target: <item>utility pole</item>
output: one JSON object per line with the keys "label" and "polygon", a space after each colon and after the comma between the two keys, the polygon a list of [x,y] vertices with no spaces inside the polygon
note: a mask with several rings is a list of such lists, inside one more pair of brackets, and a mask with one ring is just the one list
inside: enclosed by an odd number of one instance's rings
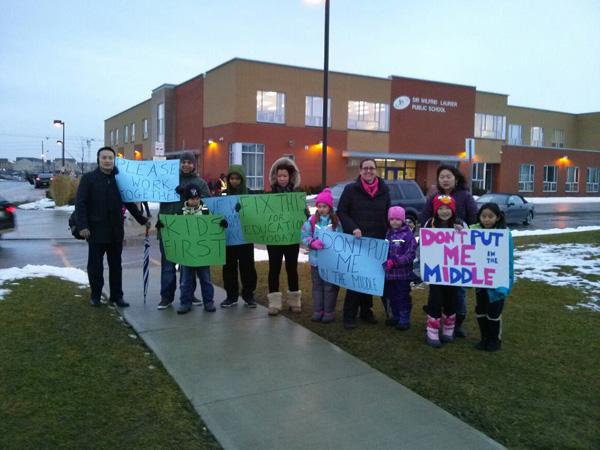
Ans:
{"label": "utility pole", "polygon": [[86,142],[88,148],[87,161],[90,162],[91,144],[91,143],[96,140],[92,138],[91,139],[87,139]]}

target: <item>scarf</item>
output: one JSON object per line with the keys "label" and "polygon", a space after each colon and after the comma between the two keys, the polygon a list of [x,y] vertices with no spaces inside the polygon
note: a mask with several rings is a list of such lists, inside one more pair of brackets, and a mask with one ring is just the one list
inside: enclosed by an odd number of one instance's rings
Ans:
{"label": "scarf", "polygon": [[373,198],[377,193],[379,189],[379,180],[376,176],[373,183],[371,184],[366,183],[366,182],[361,175],[360,180],[363,188],[368,195]]}

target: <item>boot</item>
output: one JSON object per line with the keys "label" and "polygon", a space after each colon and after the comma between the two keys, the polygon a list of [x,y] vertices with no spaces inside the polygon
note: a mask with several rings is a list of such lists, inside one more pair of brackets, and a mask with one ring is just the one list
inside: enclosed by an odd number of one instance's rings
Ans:
{"label": "boot", "polygon": [[301,297],[302,293],[301,290],[297,290],[299,291],[288,291],[287,294],[287,300],[289,308],[293,313],[300,313],[301,311]]}
{"label": "boot", "polygon": [[492,352],[499,351],[501,348],[501,316],[496,319],[491,319],[487,317],[488,322],[487,331],[487,335],[488,339],[485,347],[485,351]]}
{"label": "boot", "polygon": [[454,337],[458,337],[462,338],[466,337],[467,334],[462,325],[466,317],[466,314],[456,314],[456,321],[454,329]]}
{"label": "boot", "polygon": [[426,336],[427,344],[432,347],[437,348],[441,347],[441,343],[439,337],[440,319],[436,319],[428,315],[427,316],[427,332]]}
{"label": "boot", "polygon": [[456,314],[448,316],[442,315],[442,330],[441,341],[446,343],[454,340],[456,318]]}
{"label": "boot", "polygon": [[475,348],[479,350],[484,350],[487,344],[488,338],[487,334],[488,332],[488,320],[486,315],[477,315],[477,319],[480,331],[481,337],[480,342],[475,345]]}
{"label": "boot", "polygon": [[273,292],[267,294],[268,306],[268,314],[273,316],[278,315],[281,310],[282,306],[282,292]]}

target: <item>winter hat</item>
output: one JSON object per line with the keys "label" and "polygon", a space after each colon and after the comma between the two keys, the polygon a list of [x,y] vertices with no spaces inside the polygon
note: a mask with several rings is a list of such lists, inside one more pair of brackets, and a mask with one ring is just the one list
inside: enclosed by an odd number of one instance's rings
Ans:
{"label": "winter hat", "polygon": [[456,204],[454,198],[450,196],[446,195],[436,195],[433,199],[433,205],[434,215],[437,214],[438,209],[442,206],[446,206],[450,208],[453,214],[456,214]]}
{"label": "winter hat", "polygon": [[332,209],[333,209],[333,199],[331,191],[329,188],[325,188],[322,192],[318,194],[315,201],[315,205],[317,205],[320,203],[326,204],[328,206]]}
{"label": "winter hat", "polygon": [[403,223],[405,220],[406,214],[404,208],[403,208],[399,206],[392,206],[388,211],[388,220],[394,219],[398,219],[402,221]]}
{"label": "winter hat", "polygon": [[108,151],[112,152],[114,157],[116,157],[116,153],[114,149],[112,147],[104,146],[106,147],[101,147],[97,152],[97,163],[99,166],[99,158],[100,152],[104,151]]}
{"label": "winter hat", "polygon": [[193,183],[192,183],[185,185],[184,192],[184,199],[187,200],[193,198],[199,198],[200,196],[200,188],[197,184]]}
{"label": "winter hat", "polygon": [[183,160],[192,161],[195,168],[196,164],[196,158],[194,153],[189,151],[184,151],[180,156],[180,161],[185,161]]}

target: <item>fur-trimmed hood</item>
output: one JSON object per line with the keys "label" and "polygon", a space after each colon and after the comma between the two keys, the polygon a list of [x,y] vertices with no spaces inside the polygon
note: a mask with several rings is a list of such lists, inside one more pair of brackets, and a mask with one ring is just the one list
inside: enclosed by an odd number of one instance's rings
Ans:
{"label": "fur-trimmed hood", "polygon": [[271,167],[269,175],[269,179],[271,187],[275,186],[277,183],[277,171],[282,168],[290,167],[293,169],[290,175],[290,182],[292,190],[299,189],[301,181],[301,177],[299,169],[295,162],[291,159],[287,157],[281,157],[275,161]]}

